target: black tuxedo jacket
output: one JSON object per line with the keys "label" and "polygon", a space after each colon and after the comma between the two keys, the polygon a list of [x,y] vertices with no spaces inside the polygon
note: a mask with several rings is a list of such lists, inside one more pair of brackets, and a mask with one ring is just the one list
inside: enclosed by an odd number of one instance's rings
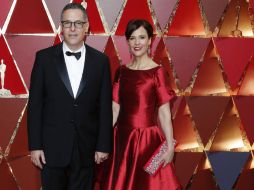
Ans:
{"label": "black tuxedo jacket", "polygon": [[77,139],[81,157],[84,161],[84,165],[91,165],[94,161],[94,151],[107,152],[111,152],[112,148],[112,88],[110,76],[110,70],[108,57],[87,45],[86,45],[86,54],[84,70],[76,98],[74,98],[65,62],[62,48],[62,44],[57,45],[37,52],[36,57],[31,76],[30,91],[28,105],[28,128],[29,150],[43,150],[45,154],[46,160],[48,166],[66,166],[70,161],[75,135]]}

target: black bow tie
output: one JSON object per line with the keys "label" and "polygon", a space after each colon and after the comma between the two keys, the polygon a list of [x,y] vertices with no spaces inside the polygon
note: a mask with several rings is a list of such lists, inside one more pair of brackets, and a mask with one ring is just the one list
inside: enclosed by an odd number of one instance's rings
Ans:
{"label": "black bow tie", "polygon": [[79,60],[81,56],[81,52],[76,52],[76,53],[68,51],[66,51],[66,55],[69,56],[75,56],[76,59]]}

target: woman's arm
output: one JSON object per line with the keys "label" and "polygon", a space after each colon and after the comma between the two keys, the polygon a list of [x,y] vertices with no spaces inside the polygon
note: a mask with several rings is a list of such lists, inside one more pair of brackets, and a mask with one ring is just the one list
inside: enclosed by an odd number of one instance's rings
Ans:
{"label": "woman's arm", "polygon": [[172,161],[174,154],[174,150],[173,133],[173,129],[171,119],[171,115],[170,106],[169,102],[164,104],[159,107],[158,116],[159,114],[159,119],[161,126],[163,132],[165,136],[167,142],[168,148],[167,152],[164,155],[162,159],[164,160],[164,166],[165,166]]}
{"label": "woman's arm", "polygon": [[119,114],[120,106],[119,104],[114,101],[112,101],[113,116],[113,125],[114,127],[117,120]]}

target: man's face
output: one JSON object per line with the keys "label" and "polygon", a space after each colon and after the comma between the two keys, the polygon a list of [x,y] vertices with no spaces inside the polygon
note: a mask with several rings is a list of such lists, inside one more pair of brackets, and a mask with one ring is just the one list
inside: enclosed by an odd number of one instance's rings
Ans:
{"label": "man's face", "polygon": [[[64,40],[68,47],[72,50],[76,50],[80,48],[83,44],[83,40],[85,36],[85,35],[88,31],[89,25],[87,20],[85,20],[83,14],[81,10],[77,9],[69,9],[65,11],[64,11],[62,19],[61,28],[64,38]],[[74,23],[75,21],[75,25]]]}

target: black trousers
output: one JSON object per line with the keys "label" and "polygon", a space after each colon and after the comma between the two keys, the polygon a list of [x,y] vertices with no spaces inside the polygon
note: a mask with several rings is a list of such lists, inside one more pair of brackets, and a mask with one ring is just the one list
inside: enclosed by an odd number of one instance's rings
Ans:
{"label": "black trousers", "polygon": [[81,166],[81,162],[78,145],[77,140],[75,137],[72,156],[71,161],[69,165],[65,167],[49,167],[45,164],[44,166],[41,173],[42,181],[42,190],[92,190],[93,182],[94,168],[93,166],[87,167],[85,167]]}

